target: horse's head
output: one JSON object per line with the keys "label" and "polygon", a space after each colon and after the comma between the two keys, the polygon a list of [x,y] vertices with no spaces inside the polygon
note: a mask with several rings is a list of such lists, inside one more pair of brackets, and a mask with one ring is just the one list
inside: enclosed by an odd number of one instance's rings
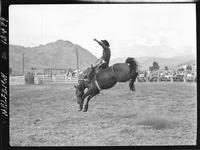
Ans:
{"label": "horse's head", "polygon": [[84,93],[85,86],[83,81],[81,82],[77,85],[74,85],[74,86],[76,90],[76,94],[77,102],[78,104],[81,100]]}
{"label": "horse's head", "polygon": [[96,72],[95,71],[95,66],[94,68],[92,64],[91,67],[88,71],[87,80],[90,81],[94,78]]}
{"label": "horse's head", "polygon": [[83,78],[85,81],[88,77],[88,73],[89,75],[91,71],[91,68],[89,67],[83,71]]}

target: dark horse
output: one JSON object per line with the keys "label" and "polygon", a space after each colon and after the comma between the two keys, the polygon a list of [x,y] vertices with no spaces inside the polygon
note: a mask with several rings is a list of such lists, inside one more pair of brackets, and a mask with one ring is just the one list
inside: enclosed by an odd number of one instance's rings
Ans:
{"label": "dark horse", "polygon": [[[85,111],[84,112],[88,110],[88,104],[91,98],[98,94],[99,94],[100,90],[104,89],[108,89],[112,87],[118,82],[125,82],[130,80],[129,87],[131,91],[135,91],[134,83],[138,74],[136,71],[138,66],[138,65],[135,59],[130,57],[128,57],[125,62],[126,63],[117,63],[105,69],[101,70],[97,73],[95,71],[95,67],[91,66],[91,68],[88,74],[87,79],[80,82],[79,83],[76,87],[75,85],[76,91],[76,96],[78,100],[77,102],[79,105],[79,111],[81,111],[83,107],[84,100],[87,96],[88,97],[83,111]],[[86,93],[84,93],[84,91],[86,88],[88,89]]]}

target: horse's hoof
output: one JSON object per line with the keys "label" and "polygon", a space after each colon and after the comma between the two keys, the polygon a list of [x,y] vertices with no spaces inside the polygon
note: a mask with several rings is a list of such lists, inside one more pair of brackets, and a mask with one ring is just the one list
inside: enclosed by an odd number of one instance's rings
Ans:
{"label": "horse's hoof", "polygon": [[85,110],[84,108],[83,112],[87,112],[86,108]]}
{"label": "horse's hoof", "polygon": [[131,88],[131,91],[135,91],[135,88]]}

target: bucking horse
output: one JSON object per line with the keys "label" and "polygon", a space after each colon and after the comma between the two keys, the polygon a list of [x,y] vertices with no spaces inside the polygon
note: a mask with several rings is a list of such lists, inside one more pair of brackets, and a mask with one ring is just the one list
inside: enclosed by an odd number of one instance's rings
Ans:
{"label": "bucking horse", "polygon": [[[87,69],[88,73],[87,72],[88,75],[85,80],[80,81],[78,84],[79,85],[74,85],[76,90],[77,103],[79,104],[79,110],[80,112],[83,108],[84,100],[87,96],[87,99],[83,110],[85,113],[88,109],[88,105],[91,98],[100,93],[101,90],[112,88],[117,82],[123,82],[130,81],[129,85],[129,89],[132,91],[135,91],[134,83],[136,79],[138,74],[137,71],[138,65],[137,61],[133,58],[132,57],[128,57],[125,62],[126,63],[117,63],[105,69],[101,70],[98,72],[95,71],[95,66],[94,68],[91,64],[91,68]],[[87,88],[88,89],[84,94],[84,90]]]}

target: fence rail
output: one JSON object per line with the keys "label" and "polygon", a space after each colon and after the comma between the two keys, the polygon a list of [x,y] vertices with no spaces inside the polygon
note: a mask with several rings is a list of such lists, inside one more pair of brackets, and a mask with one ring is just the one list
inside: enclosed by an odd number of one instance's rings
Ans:
{"label": "fence rail", "polygon": [[[32,84],[59,84],[74,83],[78,83],[78,79],[77,75],[73,76],[59,75],[35,75],[33,80],[35,81],[31,83]],[[162,79],[162,77],[156,76],[151,77],[153,78],[142,76],[139,75],[137,79],[136,78],[136,82],[174,82],[178,81],[185,82],[196,82],[196,78],[192,77],[189,76],[189,77],[175,78],[172,75],[170,78],[166,78]],[[12,85],[21,85],[30,84],[29,82],[28,84],[26,80],[25,79],[25,75],[21,76],[10,76],[9,79],[9,84]]]}

